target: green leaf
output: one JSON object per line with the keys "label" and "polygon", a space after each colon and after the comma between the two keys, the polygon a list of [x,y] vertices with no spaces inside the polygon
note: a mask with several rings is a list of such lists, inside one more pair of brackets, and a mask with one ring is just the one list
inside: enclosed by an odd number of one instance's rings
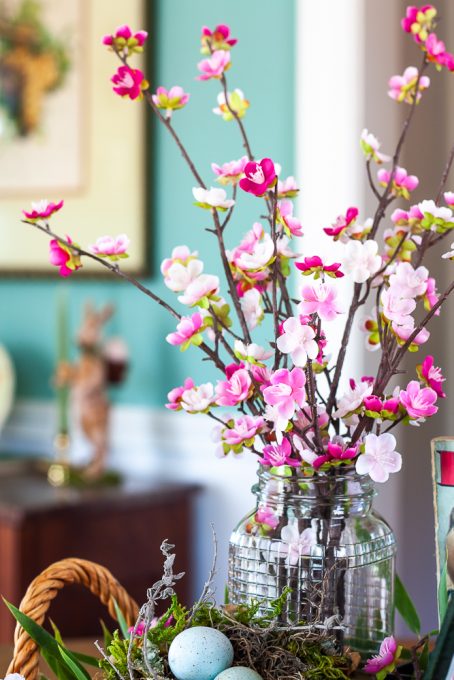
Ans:
{"label": "green leaf", "polygon": [[86,680],[91,677],[88,674],[74,658],[71,654],[67,652],[64,647],[58,645],[59,651],[62,658],[64,662],[69,668],[72,672],[77,680]]}
{"label": "green leaf", "polygon": [[118,604],[114,597],[113,600],[116,615],[118,623],[120,627],[122,633],[125,639],[129,639],[130,635],[129,631],[129,627],[123,614]]}
{"label": "green leaf", "polygon": [[396,573],[395,580],[395,607],[410,630],[414,633],[418,635],[420,634],[420,621],[414,605],[410,597],[398,575]]}
{"label": "green leaf", "polygon": [[58,628],[52,619],[49,619],[54,633],[54,637],[58,644],[59,644],[63,646],[64,644],[61,634]]}
{"label": "green leaf", "polygon": [[108,648],[112,641],[113,637],[112,633],[110,632],[102,619],[100,621],[103,633],[104,647],[106,649]]}
{"label": "green leaf", "polygon": [[429,656],[429,645],[427,641],[424,645],[422,650],[419,656],[419,663],[422,670],[426,672],[428,664]]}
{"label": "green leaf", "polygon": [[71,651],[71,653],[77,660],[83,664],[89,665],[94,667],[99,668],[99,657],[97,657],[78,652]]}
{"label": "green leaf", "polygon": [[[22,627],[38,645],[41,653],[49,664],[48,660],[51,656],[56,662],[63,666],[59,670],[59,678],[74,678],[74,670],[68,666],[66,670],[61,661],[62,656],[59,649],[63,648],[66,654],[77,668],[84,680],[91,680],[90,675],[81,665],[70,651],[60,646],[53,636],[48,633],[44,628],[3,598],[6,605],[14,617]],[[75,677],[79,680],[79,676]]]}
{"label": "green leaf", "polygon": [[447,610],[448,602],[448,594],[446,578],[447,576],[447,562],[445,562],[441,571],[440,576],[438,591],[438,607],[439,621],[440,626],[445,616]]}

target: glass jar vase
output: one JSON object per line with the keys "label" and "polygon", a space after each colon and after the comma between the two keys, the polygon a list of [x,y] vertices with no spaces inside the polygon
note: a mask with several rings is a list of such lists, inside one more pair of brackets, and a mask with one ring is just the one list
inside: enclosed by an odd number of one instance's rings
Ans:
{"label": "glass jar vase", "polygon": [[366,656],[377,652],[382,640],[393,632],[394,614],[393,600],[396,544],[394,534],[386,522],[371,509],[375,489],[370,477],[360,476],[354,470],[346,471],[338,468],[306,478],[301,471],[292,470],[287,476],[272,474],[269,469],[261,466],[258,475],[258,483],[251,488],[257,497],[257,506],[239,524],[230,537],[228,587],[230,603],[238,604],[257,599],[263,601],[263,609],[280,595],[285,587],[291,588],[281,616],[283,624],[334,625],[342,642]]}

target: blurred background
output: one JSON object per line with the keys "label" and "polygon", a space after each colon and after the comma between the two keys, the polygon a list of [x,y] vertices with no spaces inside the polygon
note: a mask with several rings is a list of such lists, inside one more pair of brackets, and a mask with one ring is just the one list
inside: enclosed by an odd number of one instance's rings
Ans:
{"label": "blurred background", "polygon": [[[302,189],[298,207],[306,236],[300,246],[305,255],[320,247],[319,232],[350,205],[359,205],[362,217],[372,216],[375,207],[367,183],[358,139],[365,126],[380,138],[384,152],[393,153],[405,111],[387,96],[388,78],[419,62],[421,54],[399,27],[407,3],[393,0],[349,0],[341,5],[330,1],[208,0],[42,0],[30,4],[46,31],[47,49],[59,58],[54,82],[34,92],[37,121],[24,125],[7,96],[10,82],[5,75],[5,51],[2,56],[0,143],[0,342],[11,357],[15,375],[14,406],[1,434],[0,449],[5,460],[0,479],[9,479],[13,462],[33,456],[52,458],[59,419],[53,376],[62,346],[62,322],[68,337],[68,359],[74,362],[80,357],[75,342],[87,299],[98,309],[112,303],[116,310],[103,329],[106,338],[119,336],[127,349],[127,371],[123,383],[110,389],[111,411],[109,467],[143,483],[126,494],[109,491],[107,514],[122,526],[143,524],[129,547],[143,557],[149,548],[155,559],[159,542],[176,529],[165,522],[174,511],[164,505],[175,498],[185,523],[184,556],[190,599],[201,589],[211,561],[211,522],[219,540],[218,595],[222,601],[226,573],[228,536],[237,522],[253,505],[254,460],[215,459],[209,419],[165,411],[166,393],[191,374],[197,384],[215,378],[212,369],[200,360],[194,347],[183,355],[163,340],[175,328],[172,318],[132,287],[89,270],[63,282],[48,263],[47,242],[21,222],[21,210],[37,199],[65,200],[65,208],[51,220],[55,229],[86,245],[105,233],[129,233],[133,257],[127,266],[159,295],[174,302],[161,280],[159,265],[175,245],[187,244],[205,263],[205,272],[220,273],[215,238],[204,230],[204,214],[193,206],[192,179],[167,131],[155,124],[145,106],[112,95],[109,80],[117,65],[99,38],[124,23],[149,30],[146,62],[152,87],[179,85],[192,95],[187,108],[173,117],[176,127],[203,176],[211,178],[210,165],[241,157],[243,150],[235,126],[212,114],[219,88],[215,82],[196,81],[201,26],[228,23],[237,42],[228,74],[229,89],[241,88],[251,105],[244,120],[256,157],[269,156],[281,164],[283,177],[294,174]],[[380,490],[376,505],[398,534],[398,570],[422,614],[424,629],[436,628],[435,542],[429,443],[432,436],[452,434],[452,399],[449,395],[436,417],[421,429],[408,428],[397,433],[405,469]],[[448,74],[431,72],[432,84],[419,107],[402,165],[421,179],[414,201],[434,196],[454,136],[452,84]],[[30,521],[20,539],[0,532],[0,581],[8,570],[4,554],[25,560],[35,517],[39,514],[44,537],[50,529],[56,502],[82,512],[74,527],[101,512],[92,491],[89,502],[59,489],[57,500],[40,492],[24,511]],[[433,325],[429,349],[449,380],[454,372],[451,358],[453,305]],[[257,218],[255,202],[243,196],[226,238],[234,246]],[[371,372],[362,337],[354,337],[349,350],[347,372],[358,377]],[[448,0],[439,0],[440,34],[452,48],[454,41],[454,8]],[[71,410],[71,461],[84,461],[87,455],[87,443]],[[108,567],[112,551],[112,533],[107,519],[92,534]],[[3,516],[22,503],[7,480],[0,492]],[[25,5],[20,0],[0,3],[3,36],[6,19]],[[125,513],[133,512],[138,493],[142,504],[153,497],[158,504],[131,515],[116,516],[115,498]],[[434,253],[433,270],[442,291],[449,277]],[[30,574],[24,572],[23,583],[10,582],[9,599],[18,598]],[[120,581],[124,566],[111,557]],[[34,488],[16,487],[29,498]]]}

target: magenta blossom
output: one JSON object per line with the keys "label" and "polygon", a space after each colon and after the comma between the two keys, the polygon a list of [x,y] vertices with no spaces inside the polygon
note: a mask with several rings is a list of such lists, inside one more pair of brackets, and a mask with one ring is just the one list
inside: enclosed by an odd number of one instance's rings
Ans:
{"label": "magenta blossom", "polygon": [[239,184],[241,189],[258,197],[263,196],[267,190],[274,186],[277,181],[275,167],[273,161],[269,158],[264,158],[259,162],[251,161],[247,163],[244,169],[245,177],[241,179]]}
{"label": "magenta blossom", "polygon": [[32,202],[32,211],[27,211],[23,210],[22,212],[28,221],[35,222],[39,220],[46,220],[50,218],[53,214],[61,209],[64,205],[64,201],[62,200],[57,203],[50,202],[44,199],[38,202]]}
{"label": "magenta blossom", "polygon": [[423,91],[429,87],[430,83],[430,78],[424,75],[420,76],[417,68],[409,65],[405,70],[402,76],[398,75],[391,77],[388,84],[389,88],[388,95],[393,99],[397,101],[412,104],[415,96],[416,83],[418,83],[417,103],[420,101]]}
{"label": "magenta blossom", "polygon": [[[401,167],[397,166],[392,181],[391,188],[391,192],[393,195],[401,197],[407,200],[410,200],[410,192],[416,189],[419,183],[419,179],[413,175],[408,175],[406,169]],[[391,171],[382,168],[378,170],[377,176],[380,186],[387,187],[391,179]]]}
{"label": "magenta blossom", "polygon": [[408,6],[406,10],[406,15],[401,21],[401,25],[404,31],[410,34],[412,34],[416,42],[420,44],[425,42],[427,40],[430,29],[431,30],[437,14],[437,10],[430,4],[426,4],[419,8],[416,6]]}
{"label": "magenta blossom", "polygon": [[319,256],[313,256],[311,257],[305,257],[303,262],[299,262],[295,263],[296,268],[300,270],[306,276],[314,274],[314,279],[317,279],[325,274],[333,278],[340,278],[344,276],[344,273],[340,271],[341,263],[334,263],[330,265],[326,265]]}
{"label": "magenta blossom", "polygon": [[366,411],[370,411],[374,413],[380,413],[383,407],[383,403],[381,399],[374,395],[369,395],[365,397],[363,402],[366,409]]}
{"label": "magenta blossom", "polygon": [[184,107],[187,103],[189,101],[190,95],[184,92],[183,88],[179,86],[173,86],[168,90],[161,86],[157,88],[156,93],[152,95],[152,99],[157,108],[165,110],[167,118],[170,118],[174,110],[178,110]]}
{"label": "magenta blossom", "polygon": [[441,384],[446,380],[443,376],[441,368],[434,366],[434,357],[428,354],[421,365],[417,366],[417,371],[420,378],[428,387],[435,391],[438,397],[442,398],[446,397]]}
{"label": "magenta blossom", "polygon": [[287,236],[293,235],[294,236],[301,236],[303,235],[301,222],[293,216],[293,203],[289,200],[285,199],[285,200],[278,201],[278,206],[277,219],[278,223],[282,225]]}
{"label": "magenta blossom", "polygon": [[265,429],[265,423],[263,417],[259,416],[252,416],[246,415],[240,417],[234,421],[232,427],[227,428],[224,430],[223,437],[226,443],[230,446],[237,446],[241,444],[252,445],[254,439],[257,434]]}
{"label": "magenta blossom", "polygon": [[306,379],[305,373],[301,368],[295,367],[290,371],[287,369],[279,369],[272,374],[269,387],[263,388],[263,393],[266,403],[271,406],[275,406],[279,420],[278,428],[283,429],[279,425],[287,422],[294,415],[296,407],[302,407],[306,400],[306,393],[305,389]]}
{"label": "magenta blossom", "polygon": [[343,461],[353,460],[358,454],[358,446],[348,447],[344,444],[329,442],[326,449],[325,454],[319,456],[312,462],[312,466],[316,469],[320,468],[323,464],[328,463],[334,460]]}
{"label": "magenta blossom", "polygon": [[176,411],[182,410],[181,402],[183,394],[186,391],[194,388],[195,384],[192,378],[187,378],[184,382],[183,386],[179,386],[173,389],[168,393],[167,397],[169,401],[166,405],[165,403],[166,408]]}
{"label": "magenta blossom", "polygon": [[256,523],[259,524],[265,525],[264,529],[265,528],[274,529],[279,525],[279,519],[273,509],[267,506],[259,508],[256,513],[254,518]]}
{"label": "magenta blossom", "polygon": [[450,54],[446,52],[445,45],[443,41],[438,39],[437,35],[435,33],[431,33],[425,42],[424,47],[426,52],[427,60],[433,63],[437,69],[437,70],[441,70],[441,67],[446,65],[446,57]]}
{"label": "magenta blossom", "polygon": [[102,40],[102,43],[117,52],[122,54],[123,56],[127,56],[136,52],[143,52],[143,46],[148,36],[147,31],[141,30],[134,33],[128,25],[124,25],[119,27],[113,35],[105,35]]}
{"label": "magenta blossom", "polygon": [[238,40],[230,37],[230,26],[223,24],[218,24],[212,32],[207,26],[202,27],[202,34],[201,39],[202,47],[201,52],[204,54],[209,54],[214,50],[228,50],[236,44]]}
{"label": "magenta blossom", "polygon": [[179,323],[178,323],[176,332],[168,334],[166,337],[168,343],[175,346],[180,346],[180,351],[185,351],[191,345],[199,346],[204,341],[201,332],[203,329],[203,318],[199,311],[188,317],[182,317]]}
{"label": "magenta blossom", "polygon": [[349,207],[345,215],[339,215],[334,223],[330,227],[322,229],[328,236],[332,236],[336,241],[344,235],[347,236],[349,235],[349,228],[353,226],[358,216],[359,212],[356,207]]}
{"label": "magenta blossom", "polygon": [[251,378],[247,370],[242,368],[234,372],[229,379],[222,381],[218,381],[216,388],[216,403],[221,406],[234,406],[246,400],[249,396],[252,384]]}
{"label": "magenta blossom", "polygon": [[384,639],[380,647],[379,654],[368,660],[363,670],[368,674],[376,674],[376,675],[382,671],[387,671],[383,673],[383,677],[394,670],[401,651],[401,647],[397,645],[395,638],[392,635]]}
{"label": "magenta blossom", "polygon": [[421,388],[419,381],[410,381],[406,390],[400,390],[399,397],[400,402],[407,412],[410,418],[418,420],[422,418],[426,418],[432,416],[439,410],[435,404],[437,397],[437,393],[429,387]]}
{"label": "magenta blossom", "polygon": [[242,158],[225,163],[221,166],[215,163],[211,163],[211,168],[217,177],[217,181],[222,185],[226,185],[230,184],[233,185],[237,184],[240,179],[243,175],[244,169],[248,162],[248,156],[243,156]]}
{"label": "magenta blossom", "polygon": [[129,97],[131,100],[142,99],[143,95],[143,90],[147,89],[148,85],[143,73],[140,69],[133,69],[128,66],[123,65],[118,68],[116,73],[112,76],[111,80],[114,84],[113,91],[122,97]]}
{"label": "magenta blossom", "polygon": [[330,321],[336,318],[337,314],[342,312],[341,306],[337,300],[337,292],[334,288],[323,282],[319,281],[311,285],[307,285],[303,286],[301,295],[302,300],[298,308],[299,312],[304,315],[317,313],[323,321]]}
{"label": "magenta blossom", "polygon": [[451,207],[454,207],[454,192],[450,191],[446,191],[448,192],[444,192],[443,196],[446,204]]}
{"label": "magenta blossom", "polygon": [[50,240],[50,245],[49,260],[52,265],[59,267],[59,275],[66,278],[82,267],[81,261],[79,253],[70,247],[71,244],[77,246],[68,235],[66,238],[69,246],[55,239]]}
{"label": "magenta blossom", "polygon": [[220,79],[223,74],[231,65],[231,61],[230,52],[225,50],[216,50],[210,57],[199,62],[197,66],[201,74],[197,79],[199,80]]}
{"label": "magenta blossom", "polygon": [[262,464],[273,467],[277,467],[285,465],[289,465],[295,467],[297,467],[301,465],[300,461],[291,458],[292,448],[291,450],[291,445],[288,439],[284,437],[282,440],[281,444],[275,443],[275,444],[264,446],[263,453]]}
{"label": "magenta blossom", "polygon": [[126,234],[121,234],[116,237],[106,236],[98,238],[95,244],[89,247],[91,251],[99,257],[108,259],[112,261],[116,261],[120,259],[128,258],[129,256],[126,252],[130,243],[129,239]]}

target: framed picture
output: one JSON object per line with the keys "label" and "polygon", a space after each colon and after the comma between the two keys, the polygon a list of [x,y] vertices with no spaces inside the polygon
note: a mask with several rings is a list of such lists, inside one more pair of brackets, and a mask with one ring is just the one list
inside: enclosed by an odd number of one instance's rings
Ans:
{"label": "framed picture", "polygon": [[[137,274],[147,274],[148,232],[146,204],[146,117],[145,106],[119,97],[112,92],[110,79],[118,65],[114,56],[101,44],[102,36],[125,22],[136,28],[146,25],[145,0],[131,0],[126,4],[119,0],[0,0],[0,275],[56,275],[48,263],[48,244],[42,236],[21,222],[22,209],[30,209],[30,203],[42,199],[65,201],[64,209],[51,220],[56,233],[67,234],[83,247],[90,246],[98,236],[127,232],[131,240],[130,257],[121,264],[124,269]],[[104,274],[96,264],[87,262],[81,273]],[[134,56],[135,65],[141,67],[141,56]]]}

